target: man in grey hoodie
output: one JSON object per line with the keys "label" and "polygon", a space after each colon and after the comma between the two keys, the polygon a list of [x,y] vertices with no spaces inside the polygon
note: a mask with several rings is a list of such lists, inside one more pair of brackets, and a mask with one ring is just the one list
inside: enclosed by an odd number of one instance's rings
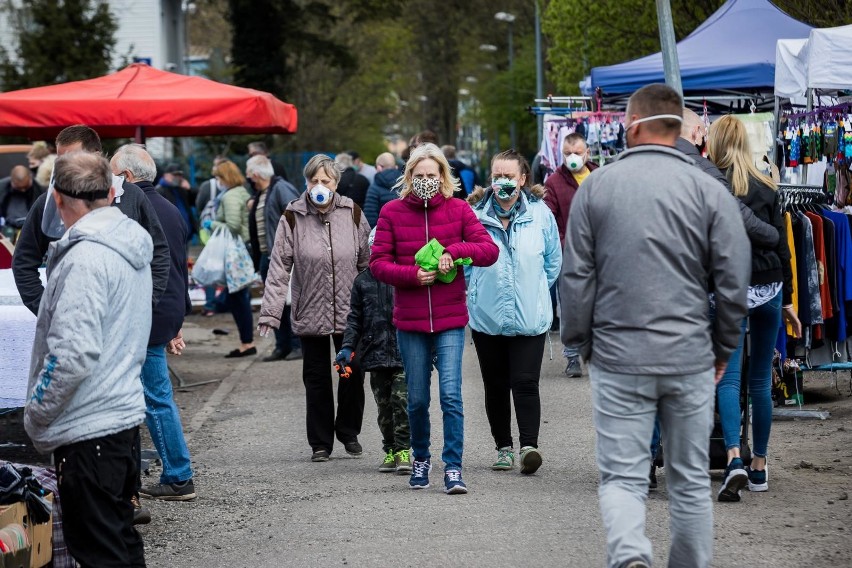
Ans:
{"label": "man in grey hoodie", "polygon": [[[613,163],[590,174],[576,195],[568,222],[561,282],[564,344],[576,347],[589,365],[600,477],[600,506],[607,535],[607,561],[609,567],[646,568],[652,564],[652,545],[644,533],[650,455],[647,445],[659,410],[667,464],[671,522],[670,566],[708,567],[712,561],[713,527],[708,453],[713,411],[714,379],[718,382],[738,341],[741,322],[746,313],[746,293],[750,272],[750,251],[738,206],[726,187],[694,167],[694,161],[674,148],[682,123],[682,99],[666,85],[650,85],[635,92],[628,102],[625,132],[629,149]],[[712,284],[715,298],[715,319],[709,318],[708,295]]]}
{"label": "man in grey hoodie", "polygon": [[109,206],[114,194],[109,163],[97,153],[71,152],[56,159],[53,196],[66,230],[63,236],[49,245],[46,289],[41,299],[33,348],[24,425],[38,451],[53,452],[63,513],[63,530],[70,553],[83,566],[145,566],[142,538],[132,526],[133,510],[131,503],[138,473],[139,426],[145,417],[145,405],[140,377],[151,321],[151,301],[153,242],[147,231],[116,208]]}

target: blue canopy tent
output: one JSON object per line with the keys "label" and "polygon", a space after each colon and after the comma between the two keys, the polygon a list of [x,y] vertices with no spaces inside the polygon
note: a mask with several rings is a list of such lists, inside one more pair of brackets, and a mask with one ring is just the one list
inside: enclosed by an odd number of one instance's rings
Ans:
{"label": "blue canopy tent", "polygon": [[[808,38],[811,27],[790,17],[767,0],[729,0],[688,36],[677,44],[683,91],[705,93],[722,90],[773,91],[777,39]],[[621,64],[592,68],[591,78],[580,85],[585,91],[590,85],[592,92],[599,87],[605,95],[628,94],[647,84],[665,82],[662,54],[657,53]]]}

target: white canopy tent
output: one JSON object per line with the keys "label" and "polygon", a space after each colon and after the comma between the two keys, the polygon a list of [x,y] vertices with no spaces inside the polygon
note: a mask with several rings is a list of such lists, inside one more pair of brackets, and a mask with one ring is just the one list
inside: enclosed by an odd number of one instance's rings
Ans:
{"label": "white canopy tent", "polygon": [[775,96],[794,99],[804,97],[808,89],[829,90],[852,89],[852,67],[849,63],[852,59],[852,24],[833,28],[811,29],[808,40],[796,39],[777,40],[776,49],[775,84]]}

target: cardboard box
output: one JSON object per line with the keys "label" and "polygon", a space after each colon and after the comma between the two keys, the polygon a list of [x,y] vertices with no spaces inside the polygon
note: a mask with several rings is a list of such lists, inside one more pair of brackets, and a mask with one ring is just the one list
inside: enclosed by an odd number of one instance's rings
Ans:
{"label": "cardboard box", "polygon": [[[31,545],[27,550],[18,552],[14,555],[0,555],[0,568],[40,568],[50,563],[52,559],[52,515],[48,522],[34,525],[29,522],[29,516],[24,502],[6,506],[0,506],[0,529],[10,524],[21,524],[27,531]],[[53,502],[53,495],[49,494],[48,500]]]}

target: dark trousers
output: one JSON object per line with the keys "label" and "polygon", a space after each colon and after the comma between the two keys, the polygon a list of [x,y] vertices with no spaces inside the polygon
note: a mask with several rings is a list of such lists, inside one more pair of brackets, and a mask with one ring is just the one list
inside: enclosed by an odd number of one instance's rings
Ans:
{"label": "dark trousers", "polygon": [[355,441],[361,429],[365,401],[364,384],[364,374],[355,360],[352,365],[353,374],[347,379],[339,379],[337,395],[338,405],[335,419],[334,398],[332,375],[332,358],[330,350],[329,337],[332,339],[335,351],[339,351],[342,346],[342,335],[331,336],[300,336],[303,353],[303,380],[306,390],[306,421],[308,442],[313,450],[324,449],[331,453],[335,436],[342,443]]}
{"label": "dark trousers", "polygon": [[254,326],[249,287],[248,287],[233,293],[228,293],[227,300],[227,304],[232,314],[238,329],[241,343],[248,344],[253,342],[253,334]]}
{"label": "dark trousers", "polygon": [[402,368],[370,369],[370,384],[378,409],[377,419],[378,425],[383,438],[383,449],[385,453],[410,449],[410,431],[407,408],[408,401],[406,375]]}
{"label": "dark trousers", "polygon": [[54,451],[58,488],[62,506],[64,538],[71,554],[83,568],[145,568],[143,540],[133,525],[133,506],[130,499],[136,492],[140,446],[139,428],[135,427],[116,434],[63,446]]}
{"label": "dark trousers", "polygon": [[541,413],[539,390],[540,373],[546,334],[535,336],[495,336],[473,331],[472,335],[480,365],[485,388],[486,412],[497,449],[512,446],[510,392],[514,402],[515,413],[518,425],[520,447],[529,446],[537,447]]}

